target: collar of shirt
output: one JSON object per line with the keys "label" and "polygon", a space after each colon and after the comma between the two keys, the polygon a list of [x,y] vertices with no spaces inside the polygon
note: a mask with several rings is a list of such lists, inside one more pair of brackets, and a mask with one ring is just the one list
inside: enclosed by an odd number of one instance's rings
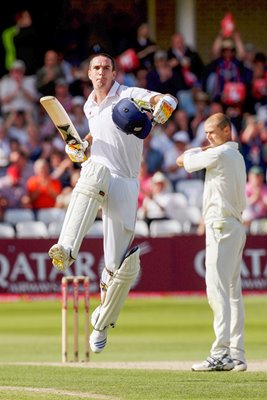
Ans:
{"label": "collar of shirt", "polygon": [[[120,86],[120,84],[116,81],[115,80],[109,92],[106,97],[107,98],[116,96],[117,93]],[[95,99],[94,101],[95,95],[95,90],[93,90],[89,96],[88,101],[92,103],[96,104]]]}

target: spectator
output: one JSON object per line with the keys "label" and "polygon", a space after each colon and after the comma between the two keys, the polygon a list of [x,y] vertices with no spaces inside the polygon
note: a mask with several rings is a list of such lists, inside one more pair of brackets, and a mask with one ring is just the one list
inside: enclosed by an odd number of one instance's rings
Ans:
{"label": "spectator", "polygon": [[80,136],[83,138],[88,134],[89,130],[88,121],[83,111],[83,108],[85,101],[84,97],[80,96],[76,96],[72,98],[72,103],[70,112],[70,116],[72,121]]}
{"label": "spectator", "polygon": [[62,51],[63,50],[57,50],[58,57],[60,68],[62,69],[65,79],[70,86],[75,80],[74,73],[75,67],[69,62],[65,59],[64,60],[64,55]]}
{"label": "spectator", "polygon": [[63,188],[70,186],[71,176],[72,174],[75,170],[75,164],[71,161],[69,157],[66,157],[65,151],[61,151],[55,148],[50,152],[49,161],[51,172],[51,178],[58,179],[59,179]]}
{"label": "spectator", "polygon": [[190,119],[186,111],[179,108],[177,108],[173,115],[173,119],[176,125],[176,131],[185,131],[189,134],[190,140],[192,137],[192,133],[190,129]]}
{"label": "spectator", "polygon": [[188,133],[185,131],[178,131],[172,136],[173,146],[170,150],[166,151],[164,155],[164,159],[163,170],[166,176],[172,184],[174,192],[176,184],[179,179],[185,179],[189,178],[190,174],[189,174],[183,169],[177,168],[176,160],[188,147],[190,140]]}
{"label": "spectator", "polygon": [[145,22],[138,26],[136,35],[136,39],[133,44],[133,47],[136,52],[140,62],[140,67],[144,68],[149,71],[153,68],[154,62],[154,55],[158,48],[157,44],[150,38],[150,34],[149,27],[148,23]]}
{"label": "spectator", "polygon": [[80,170],[78,169],[74,171],[73,171],[70,177],[70,183],[69,185],[64,187],[61,192],[56,198],[56,200],[55,207],[60,208],[67,210],[70,200],[73,189],[75,186],[80,176]]}
{"label": "spectator", "polygon": [[152,220],[160,220],[169,219],[169,217],[167,209],[167,205],[169,200],[169,196],[172,192],[171,184],[163,173],[158,171],[152,176],[151,181],[151,192],[148,192],[145,196],[141,207],[138,212],[140,218],[145,220],[149,227]]}
{"label": "spectator", "polygon": [[247,173],[252,166],[258,166],[262,168],[265,176],[266,172],[266,152],[267,134],[267,130],[264,123],[262,121],[258,121],[254,115],[247,115],[244,119],[244,128],[240,135],[241,149],[243,155],[245,160]]}
{"label": "spectator", "polygon": [[55,84],[57,79],[65,79],[64,73],[60,65],[60,61],[57,52],[51,49],[45,52],[43,65],[37,70],[36,75],[36,87],[40,94],[44,96],[49,95],[55,95]]}
{"label": "spectator", "polygon": [[36,90],[35,83],[35,78],[32,76],[25,76],[25,63],[20,60],[15,60],[8,74],[1,78],[0,85],[0,97],[2,113],[4,116],[13,111],[31,111],[34,115],[35,109],[35,104],[38,98],[38,94]]}
{"label": "spectator", "polygon": [[33,162],[37,160],[41,155],[42,151],[42,147],[40,133],[39,125],[33,121],[32,121],[27,124],[27,125],[26,129],[28,138],[27,143],[25,150],[27,152],[29,160]]}
{"label": "spectator", "polygon": [[223,43],[224,40],[230,38],[233,42],[234,45],[236,49],[236,57],[240,60],[244,61],[245,59],[246,53],[246,49],[242,39],[240,33],[235,29],[233,33],[229,36],[225,36],[222,30],[216,37],[213,43],[211,51],[211,56],[214,60],[220,57],[221,50]]}
{"label": "spectator", "polygon": [[128,86],[133,87],[136,85],[136,81],[135,77],[134,70],[128,71],[126,71],[123,67],[120,62],[117,62],[117,77],[116,75],[117,80],[120,84]]}
{"label": "spectator", "polygon": [[260,167],[255,166],[250,168],[248,172],[248,180],[246,186],[246,193],[247,205],[243,213],[243,218],[246,229],[249,231],[250,224],[253,220],[261,218],[267,218],[267,186],[265,182],[264,170]]}
{"label": "spectator", "polygon": [[177,92],[176,92],[179,104],[179,109],[183,110],[191,117],[194,115],[194,106],[192,90],[200,84],[204,65],[201,58],[198,53],[186,45],[183,35],[180,33],[175,33],[171,38],[171,45],[167,52],[169,63],[173,69],[174,74],[177,81]]}
{"label": "spectator", "polygon": [[202,60],[200,56],[196,51],[191,49],[185,42],[183,35],[180,33],[175,33],[171,39],[171,45],[167,52],[170,63],[173,68],[179,69],[182,73],[186,87],[189,88],[193,86],[196,82],[201,80],[204,65]]}
{"label": "spectator", "polygon": [[40,47],[40,39],[34,26],[31,13],[27,10],[23,10],[17,14],[17,33],[14,38],[14,42],[16,54],[16,58],[22,60],[25,64],[26,69],[25,70],[25,75],[34,75],[39,67],[41,62]]}
{"label": "spectator", "polygon": [[20,171],[17,165],[13,165],[8,168],[6,177],[8,177],[4,185],[0,187],[0,193],[2,213],[6,208],[29,208],[31,205],[30,199],[27,193],[26,187],[20,181]]}
{"label": "spectator", "polygon": [[159,170],[163,169],[162,168],[164,157],[162,152],[158,149],[153,147],[151,143],[153,136],[154,135],[150,134],[144,139],[143,144],[144,144],[143,151],[143,156],[148,174],[152,175],[153,174]]}
{"label": "spectator", "polygon": [[158,50],[154,56],[154,68],[148,72],[147,77],[147,88],[152,91],[154,90],[163,93],[169,93],[176,97],[177,91],[183,87],[183,81],[182,77],[179,72],[174,70],[171,66],[168,60],[167,52],[163,50]]}
{"label": "spectator", "polygon": [[[252,75],[250,70],[249,70],[244,66],[243,62],[236,57],[236,48],[232,39],[228,38],[222,41],[220,56],[208,64],[204,69],[202,84],[203,84],[203,90],[209,94],[212,101],[223,101],[224,104],[229,105],[229,103],[244,102],[245,98],[246,83],[250,80]],[[227,88],[226,83],[231,83],[230,94],[226,90]]]}
{"label": "spectator", "polygon": [[210,103],[209,95],[201,90],[197,90],[194,94],[195,111],[193,116],[192,117],[189,122],[190,130],[191,133],[192,131],[192,138],[194,138],[196,134],[197,129],[200,123],[204,121],[209,115],[209,111],[210,111],[209,107]]}
{"label": "spectator", "polygon": [[58,196],[62,189],[61,182],[57,179],[51,178],[50,174],[48,161],[44,159],[37,159],[34,164],[34,175],[29,178],[26,183],[27,190],[31,201],[31,205],[34,210],[37,210],[43,208],[49,208],[55,206],[57,196]]}
{"label": "spectator", "polygon": [[248,85],[248,90],[245,107],[246,111],[252,114],[256,114],[258,109],[262,106],[267,105],[267,58],[265,54],[261,52],[255,54],[252,65],[252,79]]}
{"label": "spectator", "polygon": [[0,120],[0,177],[4,175],[9,162],[9,155],[11,150],[10,147],[10,141],[8,137],[6,128],[2,118]]}
{"label": "spectator", "polygon": [[10,139],[16,139],[24,149],[27,149],[27,147],[29,140],[27,129],[29,123],[32,123],[33,121],[30,113],[22,110],[14,110],[7,115],[5,122],[5,127],[8,133],[9,140]]}
{"label": "spectator", "polygon": [[26,152],[22,150],[21,146],[18,145],[16,149],[11,147],[11,152],[9,158],[10,164],[9,168],[15,165],[20,172],[20,184],[24,186],[26,186],[27,181],[34,173],[33,167],[33,163],[30,161]]}
{"label": "spectator", "polygon": [[147,88],[147,77],[148,73],[147,69],[143,68],[138,68],[135,72],[135,81],[136,81],[135,85],[142,88]]}
{"label": "spectator", "polygon": [[72,70],[74,80],[73,81],[69,86],[70,92],[72,96],[81,96],[85,98],[87,98],[91,92],[92,90],[92,85],[90,80],[89,82],[88,73],[88,67],[89,61],[87,57],[79,66],[74,66]]}
{"label": "spectator", "polygon": [[22,60],[25,64],[25,71],[26,75],[32,75],[35,73],[38,66],[38,56],[39,52],[38,50],[39,42],[37,34],[33,25],[32,17],[29,11],[25,9],[22,9],[15,14],[14,19],[14,24],[7,28],[2,33],[2,41],[5,52],[3,74],[10,70],[15,60],[18,59]]}
{"label": "spectator", "polygon": [[172,137],[174,133],[175,133],[177,129],[177,125],[175,123],[173,119],[169,119],[164,125],[165,126],[155,126],[150,134],[152,133],[151,143],[150,144],[152,148],[157,150],[161,152],[164,155],[165,152],[172,147]]}
{"label": "spectator", "polygon": [[60,78],[55,81],[55,96],[63,106],[68,113],[71,111],[72,107],[72,97],[69,91],[69,85],[66,79],[64,78]]}
{"label": "spectator", "polygon": [[247,68],[252,70],[253,68],[253,63],[255,56],[257,52],[257,50],[256,46],[252,43],[246,43],[244,46],[245,52],[243,62],[244,60],[244,64]]}

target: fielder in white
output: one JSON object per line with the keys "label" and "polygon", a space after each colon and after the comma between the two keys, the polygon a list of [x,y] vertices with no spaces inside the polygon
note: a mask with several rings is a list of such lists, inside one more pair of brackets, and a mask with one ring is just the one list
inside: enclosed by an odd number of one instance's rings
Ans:
{"label": "fielder in white", "polygon": [[[132,98],[147,101],[153,108],[153,122],[158,123],[164,123],[169,118],[176,107],[178,101],[170,95],[165,95],[134,87],[123,86],[115,81],[116,74],[114,59],[106,54],[97,54],[92,57],[89,63],[88,75],[93,85],[93,89],[84,106],[84,110],[89,122],[90,134],[87,138],[90,149],[90,158],[82,163],[81,174],[73,192],[59,239],[57,244],[53,245],[49,252],[53,265],[64,272],[76,258],[82,241],[95,219],[99,208],[102,207],[102,213],[104,233],[104,253],[105,267],[102,274],[100,283],[101,293],[101,304],[93,313],[91,321],[94,329],[90,337],[90,344],[92,351],[98,353],[102,351],[107,341],[107,331],[110,326],[114,327],[122,307],[130,289],[139,272],[140,266],[139,255],[140,251],[138,247],[129,249],[133,239],[137,212],[137,202],[139,187],[138,175],[142,156],[143,145],[142,134],[148,134],[150,120],[146,119],[144,128],[136,127],[134,121],[128,120],[135,111],[131,109],[131,102],[129,109],[125,107],[114,116],[115,106],[124,99]],[[83,149],[75,150],[67,146],[65,151],[78,161],[84,160]],[[126,134],[114,122],[114,118],[123,124],[126,117],[125,124],[133,134]]]}
{"label": "fielder in white", "polygon": [[209,117],[205,122],[205,132],[210,145],[204,148],[198,148],[187,150],[184,154],[177,158],[177,165],[184,168],[189,172],[198,171],[202,169],[206,170],[203,200],[203,214],[206,230],[206,281],[207,297],[214,316],[214,324],[215,340],[211,348],[210,355],[204,362],[192,366],[192,371],[223,371],[228,370],[245,371],[247,367],[244,348],[244,310],[241,286],[241,264],[243,249],[245,244],[246,236],[242,220],[242,213],[246,204],[245,196],[246,172],[243,157],[239,151],[238,144],[231,139],[231,122],[223,113],[217,113]]}

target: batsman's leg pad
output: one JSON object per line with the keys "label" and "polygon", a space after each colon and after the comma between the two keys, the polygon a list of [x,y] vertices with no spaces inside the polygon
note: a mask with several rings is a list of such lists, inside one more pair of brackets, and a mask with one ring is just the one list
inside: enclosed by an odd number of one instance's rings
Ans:
{"label": "batsman's leg pad", "polygon": [[103,203],[107,193],[110,179],[110,172],[108,168],[100,164],[89,161],[86,165],[82,167],[81,175],[73,191],[70,203],[68,207],[58,243],[62,245],[66,248],[71,248],[71,257],[75,259],[76,258],[83,239],[94,222],[99,208]]}
{"label": "batsman's leg pad", "polygon": [[140,270],[140,247],[135,247],[126,255],[119,269],[116,270],[111,278],[107,288],[106,297],[105,295],[104,303],[96,309],[92,315],[91,321],[95,330],[103,330],[111,325],[114,326],[118,318],[119,314],[128,295],[132,284],[137,277]]}

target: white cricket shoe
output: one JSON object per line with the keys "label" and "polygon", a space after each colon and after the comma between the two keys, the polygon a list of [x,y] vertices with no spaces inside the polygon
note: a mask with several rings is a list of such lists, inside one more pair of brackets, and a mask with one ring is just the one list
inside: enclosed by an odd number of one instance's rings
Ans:
{"label": "white cricket shoe", "polygon": [[71,250],[69,249],[65,249],[62,245],[58,244],[54,244],[50,249],[48,252],[49,257],[52,259],[52,263],[54,267],[61,271],[66,271],[69,267],[73,260],[71,256]]}
{"label": "white cricket shoe", "polygon": [[204,361],[203,362],[198,364],[194,364],[191,369],[193,370],[191,371],[229,371],[233,369],[234,367],[234,363],[232,359],[231,359],[229,355],[225,354],[224,356],[217,358],[213,357],[209,357]]}
{"label": "white cricket shoe", "polygon": [[104,348],[106,346],[107,340],[107,328],[102,331],[93,330],[92,334],[90,335],[90,339],[89,341],[92,352],[96,353],[100,353]]}
{"label": "white cricket shoe", "polygon": [[247,366],[246,362],[236,359],[233,359],[234,366],[233,371],[242,372],[240,371],[245,371],[247,370]]}

